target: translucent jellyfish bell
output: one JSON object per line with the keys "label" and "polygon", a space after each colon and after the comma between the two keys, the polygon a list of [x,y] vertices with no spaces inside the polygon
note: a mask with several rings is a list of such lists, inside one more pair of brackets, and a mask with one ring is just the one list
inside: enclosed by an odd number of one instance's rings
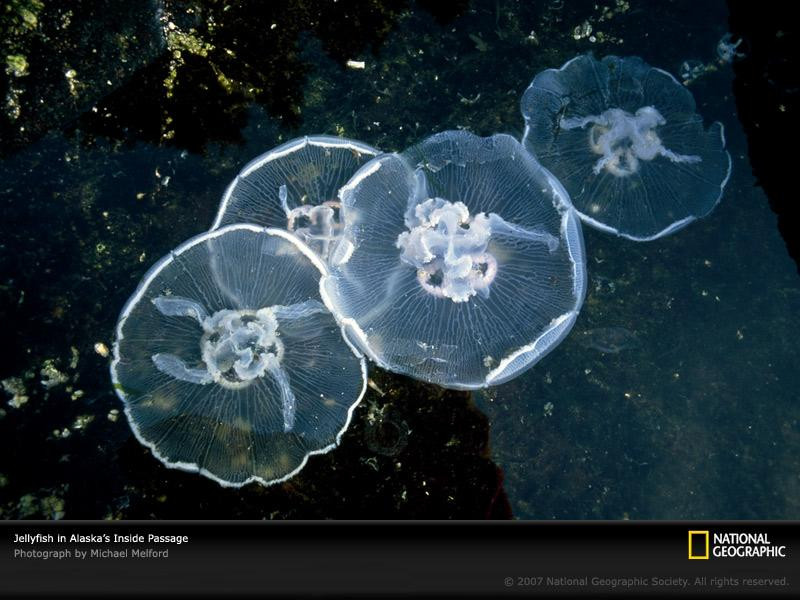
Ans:
{"label": "translucent jellyfish bell", "polygon": [[471,389],[503,383],[536,362],[557,344],[571,328],[584,297],[585,273],[583,242],[579,222],[561,185],[515,140],[506,134],[483,138],[464,132],[444,132],[401,154],[383,154],[362,167],[340,192],[346,224],[342,238],[331,255],[330,274],[322,280],[324,301],[339,316],[350,339],[382,367],[450,388]]}
{"label": "translucent jellyfish bell", "polygon": [[234,223],[252,223],[270,227],[286,229],[296,235],[324,260],[327,260],[329,249],[340,233],[341,229],[337,192],[361,165],[378,154],[377,150],[354,140],[325,136],[311,136],[292,140],[256,158],[246,165],[226,190],[211,229]]}
{"label": "translucent jellyfish bell", "polygon": [[589,55],[582,55],[568,62],[560,70],[550,69],[537,75],[522,98],[521,108],[526,124],[523,142],[539,161],[561,181],[584,222],[594,227],[638,241],[651,240],[675,231],[712,211],[720,199],[731,170],[731,160],[726,150],[722,124],[714,123],[706,132],[690,92],[670,74],[648,65],[636,57],[622,58],[608,56],[599,61]]}
{"label": "translucent jellyfish bell", "polygon": [[124,308],[119,319],[110,374],[136,437],[169,467],[199,472],[226,486],[240,486],[255,480],[265,485],[288,479],[303,467],[309,455],[327,452],[338,442],[364,392],[366,381],[365,362],[345,341],[333,317],[320,300],[319,281],[325,267],[317,257],[287,232],[244,224],[225,227],[190,239],[151,268]]}

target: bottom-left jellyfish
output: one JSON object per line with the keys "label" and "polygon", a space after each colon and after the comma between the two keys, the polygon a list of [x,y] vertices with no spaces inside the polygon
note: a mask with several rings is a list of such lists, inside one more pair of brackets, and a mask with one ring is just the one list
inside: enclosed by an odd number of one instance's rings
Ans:
{"label": "bottom-left jellyfish", "polygon": [[267,485],[286,480],[298,472],[312,454],[326,453],[337,445],[366,387],[366,361],[343,339],[338,325],[321,301],[318,282],[326,267],[308,248],[284,231],[240,224],[208,232],[189,240],[153,265],[123,309],[117,325],[111,374],[116,392],[125,404],[125,412],[136,437],[169,467],[200,473],[225,486],[241,486],[254,481]]}

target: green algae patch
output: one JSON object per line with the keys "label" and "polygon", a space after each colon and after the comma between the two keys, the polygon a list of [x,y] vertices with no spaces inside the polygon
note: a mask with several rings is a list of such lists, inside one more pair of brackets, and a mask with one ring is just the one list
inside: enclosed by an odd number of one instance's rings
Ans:
{"label": "green algae patch", "polygon": [[6,56],[6,73],[18,77],[23,77],[29,75],[29,67],[28,62],[25,56],[20,54],[15,54]]}

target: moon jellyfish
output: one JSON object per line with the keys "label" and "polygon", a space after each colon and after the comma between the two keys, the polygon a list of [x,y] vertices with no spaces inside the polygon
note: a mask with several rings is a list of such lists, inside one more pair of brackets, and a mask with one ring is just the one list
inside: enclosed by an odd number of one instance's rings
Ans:
{"label": "moon jellyfish", "polygon": [[582,55],[568,62],[559,70],[549,69],[537,75],[523,96],[520,108],[527,124],[522,143],[562,182],[584,223],[638,241],[651,240],[676,231],[696,219],[709,214],[719,201],[731,171],[731,160],[726,150],[722,124],[716,122],[706,132],[691,93],[668,73],[648,65],[638,57],[622,58],[608,56],[599,61],[589,55]]}
{"label": "moon jellyfish", "polygon": [[240,486],[255,481],[267,485],[288,479],[303,467],[309,455],[327,452],[336,446],[366,388],[365,360],[347,345],[333,317],[321,301],[318,282],[326,267],[309,249],[285,231],[242,224],[229,226],[190,239],[152,267],[122,311],[118,324],[110,374],[135,436],[167,466],[200,473],[225,486]]}
{"label": "moon jellyfish", "polygon": [[365,164],[340,191],[345,229],[330,258],[330,274],[322,279],[324,301],[341,320],[346,336],[382,368],[451,388],[473,389],[502,383],[534,364],[557,344],[571,328],[584,298],[585,270],[583,243],[579,222],[561,185],[513,138],[504,134],[483,138],[464,132],[440,132],[402,154],[384,154]]}
{"label": "moon jellyfish", "polygon": [[246,165],[226,190],[211,230],[233,223],[251,223],[288,230],[296,235],[324,260],[327,260],[329,248],[341,232],[338,191],[361,165],[378,154],[377,150],[357,141],[326,136],[311,136],[292,140],[256,158]]}

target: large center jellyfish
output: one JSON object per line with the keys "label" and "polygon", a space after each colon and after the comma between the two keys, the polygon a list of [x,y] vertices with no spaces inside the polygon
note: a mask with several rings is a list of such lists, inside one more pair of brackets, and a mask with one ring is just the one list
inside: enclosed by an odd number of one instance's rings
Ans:
{"label": "large center jellyfish", "polygon": [[561,185],[513,138],[504,134],[483,138],[464,132],[438,133],[402,154],[383,154],[363,166],[339,192],[346,224],[342,238],[331,255],[330,274],[322,280],[322,292],[327,305],[337,314],[350,341],[382,367],[450,388],[473,389],[502,383],[534,364],[558,343],[572,327],[585,293],[585,262],[580,224]]}
{"label": "large center jellyfish", "polygon": [[720,200],[731,169],[730,157],[726,151],[722,124],[716,122],[706,132],[691,93],[669,73],[650,66],[637,57],[623,58],[608,56],[599,61],[588,54],[571,60],[558,70],[550,69],[538,74],[522,97],[521,108],[526,124],[523,142],[539,161],[561,181],[584,223],[638,241],[647,241],[666,235],[711,212]]}
{"label": "large center jellyfish", "polygon": [[354,140],[325,136],[310,136],[292,140],[254,159],[244,167],[226,190],[211,229],[235,223],[252,223],[269,227],[286,229],[297,236],[325,261],[328,257],[329,249],[341,233],[340,207],[337,192],[363,164],[378,154],[377,150]]}
{"label": "large center jellyfish", "polygon": [[339,326],[321,301],[318,281],[326,269],[320,259],[288,232],[243,224],[228,226],[190,239],[153,266],[123,309],[118,323],[111,373],[115,389],[124,403],[126,415],[137,438],[169,467],[198,472],[225,486],[240,486],[255,481],[267,485],[287,479],[303,468],[309,455],[327,452],[337,444],[366,388],[365,359],[344,341]]}

